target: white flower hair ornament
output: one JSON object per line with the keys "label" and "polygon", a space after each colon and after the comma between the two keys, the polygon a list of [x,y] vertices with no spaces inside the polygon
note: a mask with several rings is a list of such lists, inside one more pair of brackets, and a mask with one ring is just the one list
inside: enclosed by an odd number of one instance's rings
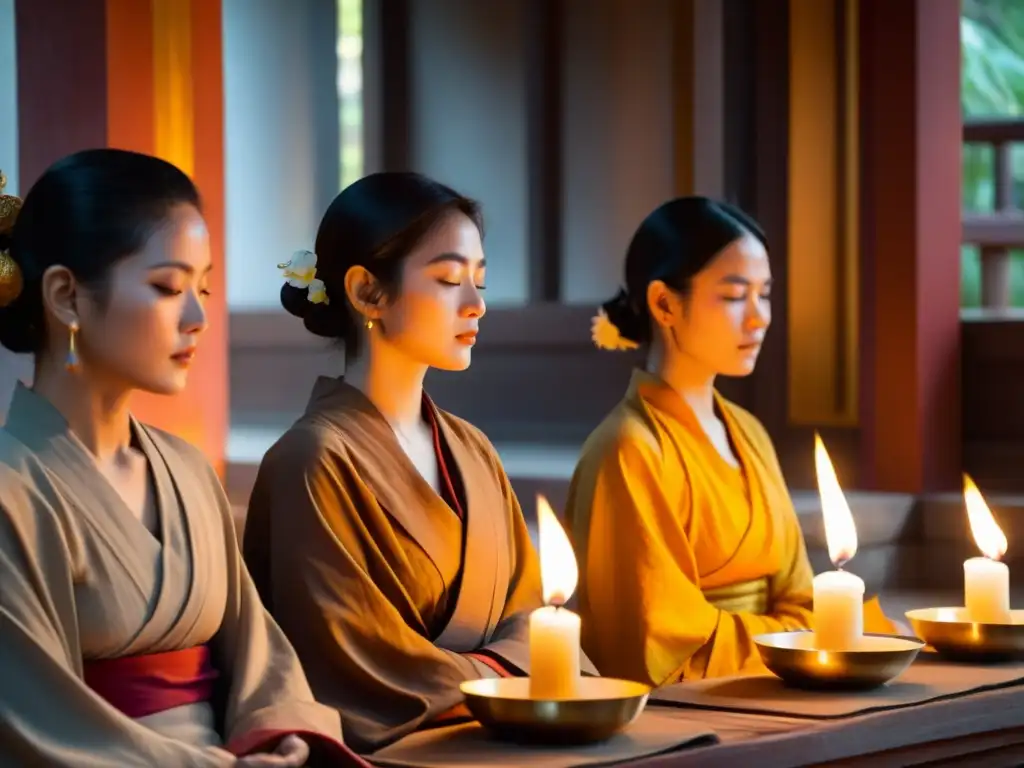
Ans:
{"label": "white flower hair ornament", "polygon": [[591,328],[592,341],[600,349],[618,351],[634,350],[639,348],[639,344],[622,336],[618,327],[609,319],[605,311],[602,307],[592,319]]}
{"label": "white flower hair ornament", "polygon": [[317,255],[309,250],[295,251],[290,261],[277,265],[289,285],[296,288],[307,289],[307,297],[310,302],[316,304],[330,304],[325,285],[322,280],[316,278]]}

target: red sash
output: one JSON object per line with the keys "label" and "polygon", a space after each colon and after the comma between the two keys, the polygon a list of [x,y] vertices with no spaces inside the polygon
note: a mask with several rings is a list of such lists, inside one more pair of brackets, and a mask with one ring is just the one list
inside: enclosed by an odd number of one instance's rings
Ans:
{"label": "red sash", "polygon": [[110,659],[88,660],[84,662],[84,680],[92,690],[125,715],[135,719],[181,706],[210,700],[218,673],[211,662],[209,649],[205,644],[186,649]]}

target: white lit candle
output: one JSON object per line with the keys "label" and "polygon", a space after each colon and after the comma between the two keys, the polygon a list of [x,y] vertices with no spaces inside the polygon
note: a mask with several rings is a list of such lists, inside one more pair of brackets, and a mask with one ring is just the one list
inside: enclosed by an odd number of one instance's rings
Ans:
{"label": "white lit candle", "polygon": [[581,621],[579,616],[563,607],[575,590],[578,580],[578,568],[572,548],[566,535],[545,498],[538,495],[539,547],[543,595],[546,605],[531,613],[529,624],[530,696],[536,699],[567,699],[575,696],[580,675],[580,643]]}
{"label": "white lit candle", "polygon": [[815,434],[815,464],[827,544],[831,561],[839,569],[817,575],[813,582],[813,622],[816,648],[825,651],[839,651],[856,647],[863,635],[863,602],[865,587],[863,580],[841,568],[856,555],[858,541],[856,529],[850,509],[840,486],[832,464],[820,436]]}
{"label": "white lit candle", "polygon": [[967,559],[964,564],[965,607],[970,621],[982,623],[1011,623],[1009,590],[1009,570],[1006,564],[998,561],[1007,551],[1007,539],[993,517],[980,491],[970,477],[964,475],[964,498],[973,537],[985,556]]}
{"label": "white lit candle", "polygon": [[863,634],[863,604],[865,585],[862,579],[852,573],[836,570],[818,574],[813,581],[814,624],[817,649],[834,651],[850,649],[856,646]]}

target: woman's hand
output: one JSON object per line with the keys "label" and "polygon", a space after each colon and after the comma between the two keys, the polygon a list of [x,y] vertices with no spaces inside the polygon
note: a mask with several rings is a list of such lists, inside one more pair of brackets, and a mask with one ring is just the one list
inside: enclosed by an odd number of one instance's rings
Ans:
{"label": "woman's hand", "polygon": [[302,739],[295,735],[289,735],[282,740],[273,753],[254,754],[238,758],[235,764],[236,768],[303,768],[309,756],[309,746]]}

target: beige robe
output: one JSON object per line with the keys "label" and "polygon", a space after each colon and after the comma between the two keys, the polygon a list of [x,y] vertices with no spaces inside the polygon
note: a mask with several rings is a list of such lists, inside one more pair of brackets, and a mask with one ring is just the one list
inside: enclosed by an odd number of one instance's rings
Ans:
{"label": "beige robe", "polygon": [[478,652],[499,660],[509,671],[528,671],[528,615],[542,603],[538,559],[519,505],[492,445],[476,428],[444,411],[432,410],[464,488],[465,524],[414,468],[385,419],[361,392],[339,380],[322,378],[316,384],[306,413],[264,458],[251,499],[244,540],[244,555],[265,603],[296,646],[318,699],[341,710],[347,743],[359,751],[370,751],[404,736],[462,701],[459,683],[495,673],[468,653]]}
{"label": "beige robe", "polygon": [[[47,400],[20,386],[15,394],[6,428],[0,431],[0,754],[2,765],[96,767],[159,766],[231,766],[236,760],[228,750],[243,752],[280,731],[307,731],[340,740],[338,713],[315,702],[291,645],[264,609],[240,558],[227,501],[213,471],[195,448],[170,435],[132,421],[135,438],[148,459],[157,495],[160,540],[150,533],[98,470],[89,451],[68,431],[65,420]],[[189,648],[208,642],[219,674],[217,704],[190,704],[133,721],[100,697],[83,682],[83,660],[115,658]]]}

